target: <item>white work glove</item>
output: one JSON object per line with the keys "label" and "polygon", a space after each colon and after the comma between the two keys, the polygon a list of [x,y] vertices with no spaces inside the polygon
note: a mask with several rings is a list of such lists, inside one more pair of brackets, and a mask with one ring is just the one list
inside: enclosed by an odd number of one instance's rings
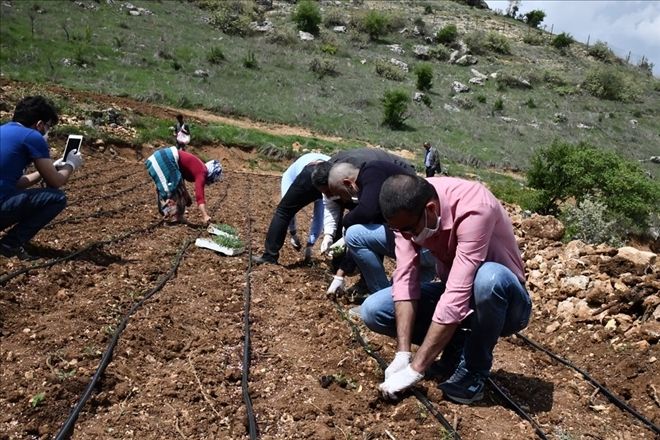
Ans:
{"label": "white work glove", "polygon": [[329,287],[327,291],[328,294],[335,294],[339,291],[344,289],[344,277],[335,275],[332,282]]}
{"label": "white work glove", "polygon": [[423,378],[423,374],[416,372],[410,365],[392,375],[382,383],[379,385],[379,389],[384,396],[388,398],[395,398],[397,393],[402,391],[412,386]]}
{"label": "white work glove", "polygon": [[329,247],[328,252],[328,256],[329,254],[332,258],[336,256],[341,255],[346,251],[346,247],[344,238],[342,237]]}
{"label": "white work glove", "polygon": [[65,164],[65,162],[60,158],[53,162],[53,166],[58,170],[60,170]]}
{"label": "white work glove", "polygon": [[71,165],[74,171],[82,166],[84,162],[83,158],[80,152],[76,150],[75,154],[74,152],[70,152],[67,157],[65,163],[66,164]]}
{"label": "white work glove", "polygon": [[333,244],[333,236],[329,234],[325,234],[324,237],[320,246],[320,251],[322,254],[327,252],[332,244]]}
{"label": "white work glove", "polygon": [[403,369],[410,364],[412,357],[412,353],[410,352],[399,351],[395,355],[394,359],[390,364],[385,370],[385,381],[394,374]]}

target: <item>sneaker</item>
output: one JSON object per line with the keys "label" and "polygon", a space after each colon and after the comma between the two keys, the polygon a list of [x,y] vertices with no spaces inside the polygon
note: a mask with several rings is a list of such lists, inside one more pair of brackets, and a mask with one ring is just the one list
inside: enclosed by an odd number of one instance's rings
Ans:
{"label": "sneaker", "polygon": [[362,320],[361,313],[361,306],[356,306],[349,309],[348,314],[349,318],[356,320]]}
{"label": "sneaker", "polygon": [[290,239],[290,243],[295,250],[300,250],[302,247],[297,235],[293,234]]}
{"label": "sneaker", "polygon": [[251,260],[253,264],[257,265],[264,264],[277,264],[277,261],[270,257],[264,255],[262,256],[252,256]]}
{"label": "sneaker", "polygon": [[455,360],[449,360],[441,358],[434,361],[431,365],[425,372],[425,378],[430,379],[435,379],[439,381],[445,381],[453,375],[457,368],[460,358]]}
{"label": "sneaker", "polygon": [[15,248],[11,248],[4,245],[0,245],[0,254],[8,258],[16,257],[20,260],[25,261],[33,261],[39,259],[39,257],[30,254],[21,246]]}
{"label": "sneaker", "polygon": [[481,374],[469,372],[461,363],[450,379],[440,384],[439,387],[443,392],[446,398],[457,403],[469,404],[482,399],[484,395],[485,381],[486,377]]}

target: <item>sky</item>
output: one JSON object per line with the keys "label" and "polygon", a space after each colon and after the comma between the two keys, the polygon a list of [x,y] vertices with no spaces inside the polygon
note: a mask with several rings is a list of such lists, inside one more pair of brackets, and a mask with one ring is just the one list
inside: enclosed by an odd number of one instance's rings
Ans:
{"label": "sky", "polygon": [[[631,55],[631,62],[637,63],[643,55],[654,64],[654,76],[660,77],[660,1],[645,0],[641,1],[600,1],[556,0],[552,1],[540,0],[521,0],[518,13],[524,13],[537,8],[547,13],[541,26],[546,25],[548,32],[553,25],[553,34],[564,32],[571,34],[576,40],[585,43],[590,37],[590,44],[600,40],[606,42],[616,54],[625,59],[630,51]],[[492,10],[499,9],[506,11],[510,2],[505,0],[485,0]]]}

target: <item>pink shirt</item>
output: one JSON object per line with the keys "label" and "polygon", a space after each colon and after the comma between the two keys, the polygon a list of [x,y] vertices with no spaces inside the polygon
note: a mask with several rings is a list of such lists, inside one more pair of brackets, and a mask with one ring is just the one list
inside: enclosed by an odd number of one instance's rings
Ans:
{"label": "pink shirt", "polygon": [[[427,179],[434,187],[439,197],[441,221],[438,231],[423,243],[423,247],[428,248],[437,259],[436,273],[446,283],[446,290],[441,296],[434,313],[433,321],[442,324],[451,324],[460,322],[473,311],[470,307],[470,300],[476,272],[482,262],[497,262],[509,268],[524,285],[525,279],[523,264],[513,231],[512,223],[502,205],[486,187],[479,183],[456,178],[442,177],[433,177]],[[420,297],[418,245],[395,232],[396,256],[396,269],[393,276],[393,295],[394,301],[417,299]]]}

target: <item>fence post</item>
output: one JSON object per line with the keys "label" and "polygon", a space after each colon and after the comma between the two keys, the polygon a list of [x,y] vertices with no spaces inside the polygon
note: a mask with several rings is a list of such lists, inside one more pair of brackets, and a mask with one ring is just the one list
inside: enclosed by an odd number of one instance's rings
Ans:
{"label": "fence post", "polygon": [[550,34],[553,34],[554,23],[553,25],[552,23],[551,27]]}
{"label": "fence post", "polygon": [[589,33],[586,45],[587,49],[589,48],[590,39],[590,35]]}
{"label": "fence post", "polygon": [[630,59],[631,55],[631,51],[630,50],[626,58],[626,63],[629,64]]}

